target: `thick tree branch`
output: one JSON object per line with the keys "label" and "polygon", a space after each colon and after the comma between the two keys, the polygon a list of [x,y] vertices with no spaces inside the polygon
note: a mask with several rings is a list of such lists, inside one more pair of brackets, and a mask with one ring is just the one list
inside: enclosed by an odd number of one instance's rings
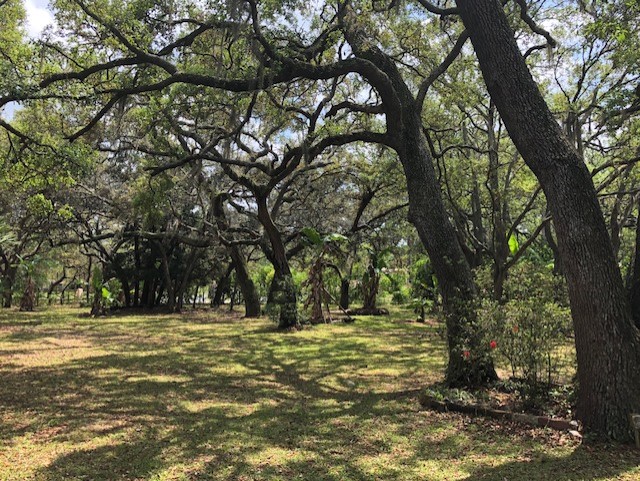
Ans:
{"label": "thick tree branch", "polygon": [[520,8],[520,16],[522,20],[526,23],[533,32],[544,37],[551,48],[557,46],[557,41],[553,38],[549,32],[538,25],[529,14],[527,5],[525,0],[513,0],[518,4]]}
{"label": "thick tree branch", "polygon": [[442,16],[456,15],[459,13],[458,9],[453,7],[449,8],[442,8],[437,6],[426,0],[417,0],[423,7],[425,9],[431,13],[436,14]]}
{"label": "thick tree branch", "polygon": [[336,115],[339,111],[344,109],[348,110],[352,112],[357,112],[369,114],[380,114],[384,113],[384,106],[380,104],[374,105],[367,105],[359,104],[348,101],[344,101],[332,106],[325,116],[326,118],[330,118]]}
{"label": "thick tree branch", "polygon": [[417,97],[418,106],[422,107],[427,91],[440,76],[443,75],[456,58],[460,55],[462,48],[470,36],[466,30],[461,33],[451,50],[440,65],[433,70],[425,80],[421,83]]}

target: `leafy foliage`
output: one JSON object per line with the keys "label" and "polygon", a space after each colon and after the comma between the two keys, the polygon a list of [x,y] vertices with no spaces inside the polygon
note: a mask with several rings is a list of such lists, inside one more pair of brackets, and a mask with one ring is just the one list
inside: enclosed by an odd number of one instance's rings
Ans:
{"label": "leafy foliage", "polygon": [[537,405],[540,401],[540,397],[548,394],[553,384],[561,380],[560,375],[573,360],[568,356],[564,347],[570,338],[572,326],[570,312],[566,302],[566,294],[562,295],[563,285],[546,267],[541,267],[529,262],[523,262],[514,268],[506,286],[507,300],[503,303],[488,300],[484,300],[480,311],[482,320],[487,327],[494,354],[508,363],[509,369],[513,377],[523,381],[523,397],[529,405]]}

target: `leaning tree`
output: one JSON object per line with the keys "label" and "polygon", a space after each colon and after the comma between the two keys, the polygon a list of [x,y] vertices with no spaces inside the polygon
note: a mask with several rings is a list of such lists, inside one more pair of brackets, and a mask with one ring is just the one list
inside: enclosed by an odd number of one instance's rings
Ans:
{"label": "leaning tree", "polygon": [[[628,439],[630,434],[628,414],[640,410],[640,333],[634,324],[626,294],[590,174],[582,159],[563,133],[544,100],[528,68],[500,2],[496,0],[457,0],[458,8],[474,47],[489,92],[520,154],[538,178],[547,198],[558,236],[558,242],[568,286],[574,325],[578,367],[578,415],[588,430],[618,439]],[[524,20],[530,22],[525,2],[519,2]]]}

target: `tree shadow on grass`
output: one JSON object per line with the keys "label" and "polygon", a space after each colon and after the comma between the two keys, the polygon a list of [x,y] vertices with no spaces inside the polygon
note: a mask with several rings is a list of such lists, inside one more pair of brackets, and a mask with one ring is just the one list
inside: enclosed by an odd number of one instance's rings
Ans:
{"label": "tree shadow on grass", "polygon": [[102,446],[89,449],[80,449],[59,457],[36,475],[35,479],[39,480],[54,481],[81,480],[102,481],[148,479],[158,469],[162,467],[162,461],[161,457],[162,445],[151,441],[152,437],[140,436],[137,440],[119,444]]}
{"label": "tree shadow on grass", "polygon": [[[281,451],[294,450],[303,445],[320,459],[329,459],[353,480],[372,479],[350,464],[356,439],[349,428],[337,426],[329,428],[330,422],[345,416],[364,419],[392,415],[397,407],[385,405],[385,401],[411,396],[416,392],[359,393],[343,391],[322,385],[319,381],[305,378],[296,371],[296,365],[283,362],[269,351],[261,355],[239,350],[232,361],[248,369],[241,373],[211,374],[202,359],[173,353],[126,356],[115,354],[91,357],[60,366],[16,371],[10,369],[1,373],[11,388],[0,395],[1,403],[36,412],[50,424],[60,426],[56,440],[82,445],[90,440],[92,433],[103,437],[111,431],[115,438],[93,448],[81,448],[61,456],[37,473],[36,479],[48,480],[75,479],[147,479],[157,472],[170,467],[164,460],[166,452],[172,453],[172,464],[203,458],[201,470],[207,476],[201,479],[233,479],[256,468],[249,459],[266,449]],[[264,465],[260,468],[264,479],[275,479],[294,468],[284,462],[280,465]],[[325,473],[326,461],[309,464],[308,468],[328,480],[343,478]],[[40,420],[34,420],[32,426],[4,433],[4,437],[20,436],[29,430],[38,431]],[[176,399],[206,406],[212,401],[222,406],[189,409],[174,403]],[[95,432],[94,425],[106,425],[115,420],[122,422],[118,426]],[[320,409],[312,405],[319,401],[329,401],[330,408]],[[261,400],[268,400],[273,405],[261,405]],[[327,368],[320,377],[331,374]],[[309,463],[295,461],[301,466]],[[74,393],[71,399],[65,393]]]}
{"label": "tree shadow on grass", "polygon": [[506,481],[535,480],[545,481],[549,480],[560,481],[588,481],[606,478],[616,478],[631,470],[640,466],[640,452],[629,447],[621,446],[584,446],[580,445],[568,455],[557,457],[542,455],[523,461],[513,461],[494,467],[483,467],[474,471],[466,480],[471,481]]}
{"label": "tree shadow on grass", "polygon": [[[414,399],[426,373],[442,363],[440,345],[431,346],[432,354],[424,360],[425,345],[409,331],[367,333],[360,327],[348,327],[339,335],[306,337],[261,331],[265,322],[239,326],[240,320],[229,320],[212,326],[186,325],[175,333],[181,323],[172,318],[131,320],[100,325],[100,319],[86,325],[97,329],[82,334],[108,351],[52,365],[24,369],[5,364],[0,369],[5,388],[0,390],[0,405],[26,414],[24,424],[0,428],[0,441],[10,445],[13,440],[54,427],[56,433],[37,442],[66,443],[65,451],[35,473],[36,481],[153,479],[162,475],[188,480],[299,479],[334,481],[405,480],[426,461],[446,466],[449,459],[482,456],[518,457],[523,449],[518,439],[501,434],[491,437],[464,424],[462,416],[416,413]],[[467,479],[534,479],[539,471],[534,462],[517,461],[490,468],[466,460],[465,470],[474,474]],[[548,458],[554,470],[571,472],[573,464],[589,463],[589,455],[572,454],[566,458]],[[601,476],[614,476],[629,468],[627,461],[602,465]],[[393,467],[377,461],[377,457],[392,459]],[[394,451],[398,440],[406,445],[398,452]],[[150,342],[140,336],[154,335]],[[537,479],[584,479],[578,477]]]}

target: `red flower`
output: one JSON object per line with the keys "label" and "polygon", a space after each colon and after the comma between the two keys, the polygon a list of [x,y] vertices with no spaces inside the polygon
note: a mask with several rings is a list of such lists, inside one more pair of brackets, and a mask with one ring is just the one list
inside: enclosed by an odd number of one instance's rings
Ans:
{"label": "red flower", "polygon": [[490,348],[492,349],[496,349],[497,347],[497,342],[495,340],[491,340],[490,343]]}
{"label": "red flower", "polygon": [[463,350],[463,355],[464,359],[467,359],[467,361],[470,357],[470,351],[466,350],[464,352]]}
{"label": "red flower", "polygon": [[519,332],[519,328],[518,325],[514,325],[512,328],[513,333],[517,334]]}

